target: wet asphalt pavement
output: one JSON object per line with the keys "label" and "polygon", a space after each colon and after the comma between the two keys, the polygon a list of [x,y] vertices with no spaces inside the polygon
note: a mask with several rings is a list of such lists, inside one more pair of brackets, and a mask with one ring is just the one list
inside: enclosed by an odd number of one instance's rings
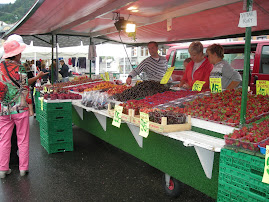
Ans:
{"label": "wet asphalt pavement", "polygon": [[20,177],[18,169],[18,165],[11,165],[12,173],[4,179],[0,179],[0,202],[13,201],[104,201],[167,201],[210,202],[215,200],[196,190],[186,185],[183,186],[182,192],[181,196],[175,199],[171,199],[165,194],[162,183],[163,173],[140,160],[122,151],[99,139],[85,131],[74,126],[73,128],[74,142],[74,152],[69,152],[52,154],[48,154],[44,148],[40,145],[39,124],[32,116],[30,119],[30,164],[29,175],[24,177]]}

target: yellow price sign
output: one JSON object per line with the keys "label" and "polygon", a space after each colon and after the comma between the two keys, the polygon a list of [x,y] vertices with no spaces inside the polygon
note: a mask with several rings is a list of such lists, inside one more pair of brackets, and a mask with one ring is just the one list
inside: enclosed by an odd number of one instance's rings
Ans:
{"label": "yellow price sign", "polygon": [[44,86],[43,91],[46,92],[47,92],[47,90],[46,86]]}
{"label": "yellow price sign", "polygon": [[100,74],[101,77],[103,81],[106,81],[103,74]]}
{"label": "yellow price sign", "polygon": [[144,137],[147,138],[149,134],[149,115],[145,113],[141,112],[140,113],[140,130],[139,135]]}
{"label": "yellow price sign", "polygon": [[210,87],[211,93],[215,93],[222,92],[222,87],[221,78],[210,78]]}
{"label": "yellow price sign", "polygon": [[266,149],[265,160],[265,164],[263,177],[262,182],[269,184],[269,145],[266,145]]}
{"label": "yellow price sign", "polygon": [[256,94],[259,95],[269,95],[269,81],[265,80],[257,80],[256,83]]}
{"label": "yellow price sign", "polygon": [[203,86],[206,82],[205,81],[201,81],[197,80],[197,82],[196,80],[192,87],[192,91],[201,91]]}
{"label": "yellow price sign", "polygon": [[175,67],[169,67],[166,72],[165,74],[160,82],[160,84],[166,84],[169,80],[173,72]]}
{"label": "yellow price sign", "polygon": [[41,108],[41,111],[43,111],[44,98],[45,97],[41,97],[40,100],[41,106],[40,104]]}
{"label": "yellow price sign", "polygon": [[33,94],[34,96],[36,93],[36,87],[34,87]]}
{"label": "yellow price sign", "polygon": [[107,72],[105,72],[105,81],[109,81],[110,77],[109,79],[109,73]]}
{"label": "yellow price sign", "polygon": [[124,107],[116,105],[114,111],[114,115],[112,125],[116,126],[116,127],[120,128],[121,122],[121,120],[123,108]]}

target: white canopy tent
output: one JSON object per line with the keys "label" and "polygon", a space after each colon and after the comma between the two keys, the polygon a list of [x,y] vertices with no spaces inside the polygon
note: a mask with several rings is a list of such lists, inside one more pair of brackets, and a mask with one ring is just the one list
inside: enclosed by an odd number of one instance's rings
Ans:
{"label": "white canopy tent", "polygon": [[[131,53],[130,49],[126,48],[126,45],[118,44],[101,44],[96,46],[96,74],[99,74],[99,57],[103,56],[107,57],[112,56],[110,57],[121,58],[126,58],[127,56],[125,51],[124,49],[125,47],[129,58],[131,54]],[[33,46],[31,42],[31,45],[27,45],[26,49],[23,51],[22,56],[22,61],[31,60],[32,60],[36,61],[40,59],[45,60],[51,60],[51,54],[52,49],[48,47],[34,46]],[[58,47],[58,58],[63,58],[65,59],[74,57],[78,58],[79,57],[84,57],[88,58],[88,56],[89,46],[85,46],[81,45],[81,46],[66,47],[62,48]],[[56,54],[56,50],[54,47],[54,57]],[[78,72],[78,68],[75,68],[75,71]]]}

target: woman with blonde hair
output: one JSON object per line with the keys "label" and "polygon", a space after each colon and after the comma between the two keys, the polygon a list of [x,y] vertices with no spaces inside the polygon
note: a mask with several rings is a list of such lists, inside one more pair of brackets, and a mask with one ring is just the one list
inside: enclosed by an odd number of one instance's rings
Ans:
{"label": "woman with blonde hair", "polygon": [[193,41],[190,45],[188,49],[190,56],[191,60],[188,64],[182,79],[180,82],[179,87],[182,87],[187,89],[191,89],[193,84],[198,80],[199,81],[205,81],[205,83],[202,88],[209,88],[209,79],[210,73],[213,68],[213,66],[204,55],[203,51],[203,47],[202,43],[198,41]]}

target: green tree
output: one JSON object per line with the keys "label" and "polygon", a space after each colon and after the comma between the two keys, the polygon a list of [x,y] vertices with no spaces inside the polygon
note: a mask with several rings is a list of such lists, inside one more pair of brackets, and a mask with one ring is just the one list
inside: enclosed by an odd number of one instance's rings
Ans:
{"label": "green tree", "polygon": [[12,24],[18,21],[19,20],[26,14],[36,1],[37,0],[16,0],[14,4],[8,3],[10,4],[0,4],[0,21],[2,21],[8,24]]}

